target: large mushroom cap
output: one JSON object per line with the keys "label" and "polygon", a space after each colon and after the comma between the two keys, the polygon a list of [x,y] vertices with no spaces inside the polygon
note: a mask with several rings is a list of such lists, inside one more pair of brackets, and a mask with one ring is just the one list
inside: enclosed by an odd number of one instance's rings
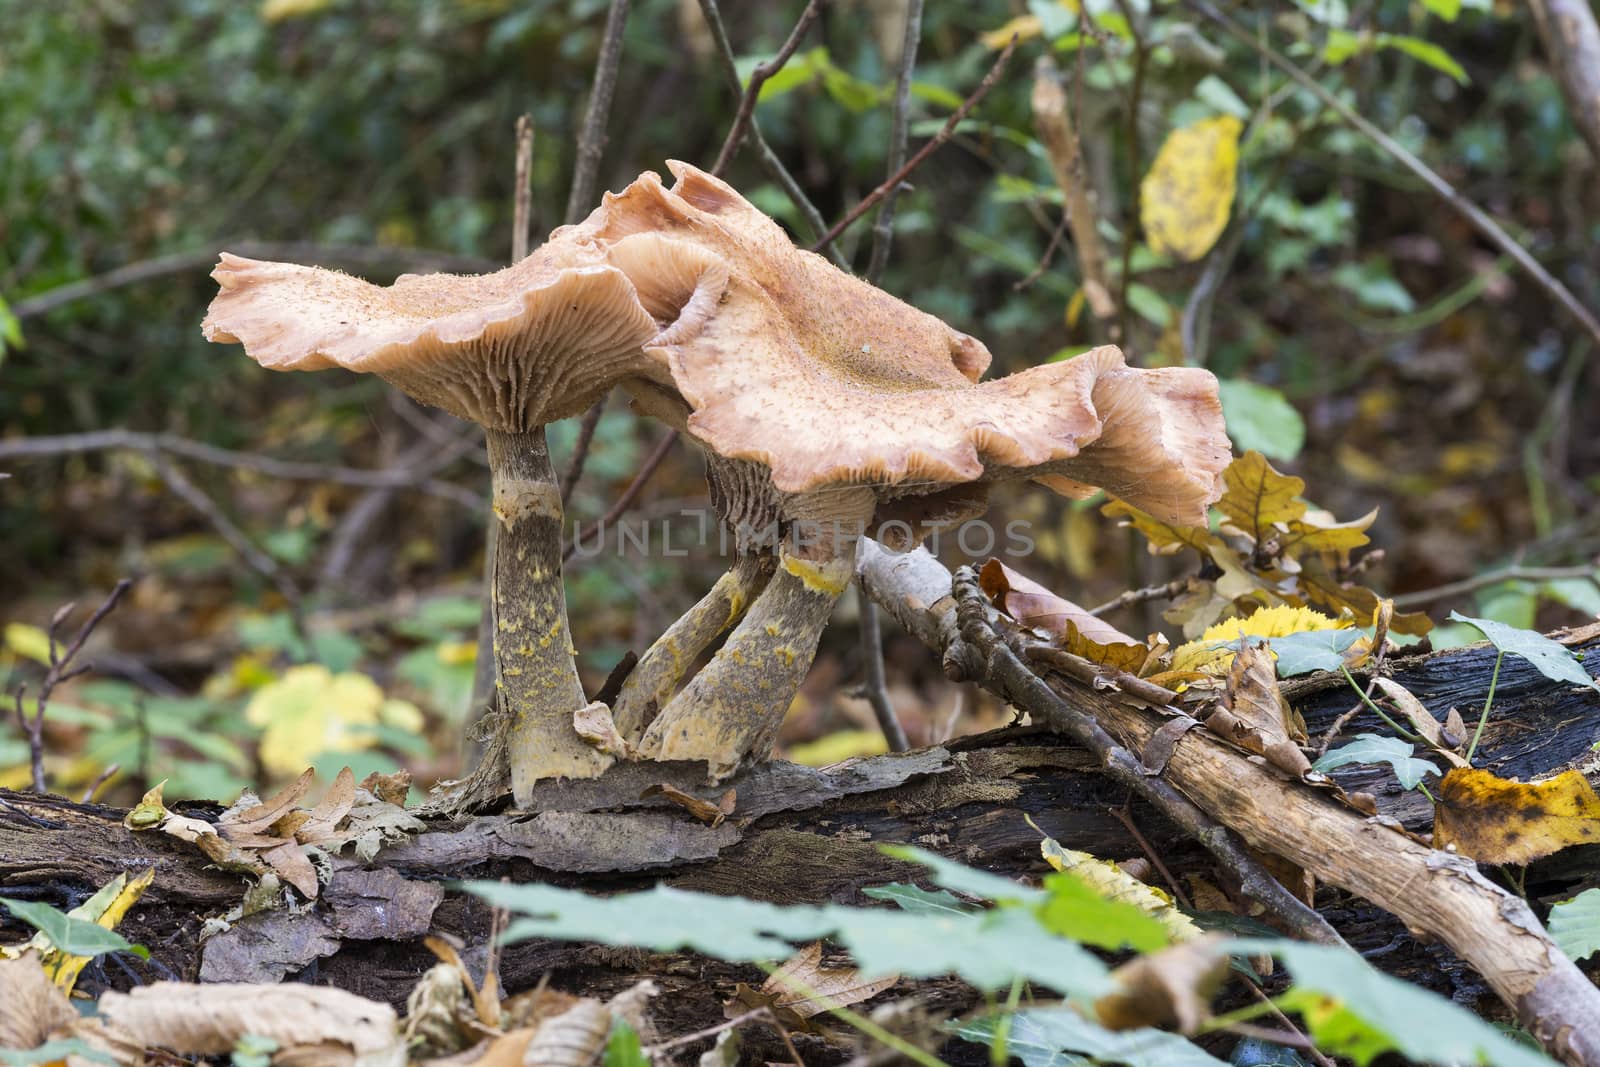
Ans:
{"label": "large mushroom cap", "polygon": [[582,225],[633,283],[663,330],[644,347],[669,368],[673,382],[692,410],[688,431],[719,455],[765,465],[777,490],[797,494],[845,484],[878,486],[886,498],[942,492],[945,486],[1033,476],[1069,494],[1100,486],[1169,521],[1203,525],[1230,454],[1214,376],[1198,368],[1128,369],[1119,350],[1109,346],[997,380],[976,383],[991,358],[982,344],[792,244],[779,226],[723,182],[686,164],[673,162],[676,184],[668,190],[652,172],[612,196]]}
{"label": "large mushroom cap", "polygon": [[658,331],[625,275],[575,236],[552,242],[511,268],[483,276],[405,275],[386,288],[328,269],[250,260],[224,253],[213,275],[221,287],[202,328],[210,341],[243,343],[249,356],[275,370],[320,370],[335,366],[379,375],[418,400],[496,430],[525,431],[584,410],[621,377],[654,370],[639,345]]}

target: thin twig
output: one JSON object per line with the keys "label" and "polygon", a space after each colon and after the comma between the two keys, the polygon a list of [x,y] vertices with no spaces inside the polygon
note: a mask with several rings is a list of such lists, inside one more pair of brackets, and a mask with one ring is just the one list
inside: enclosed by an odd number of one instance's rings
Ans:
{"label": "thin twig", "polygon": [[300,461],[291,461],[221,448],[167,433],[143,433],[119,429],[112,429],[76,434],[54,435],[0,441],[0,460],[29,457],[49,457],[95,451],[122,449],[147,453],[168,453],[211,465],[246,470],[285,480],[324,482],[367,488],[390,488],[409,489],[448,499],[476,510],[481,505],[478,495],[463,487],[435,479],[418,480],[413,470],[371,470]]}
{"label": "thin twig", "polygon": [[910,745],[902,725],[897,717],[887,691],[882,645],[880,616],[876,604],[863,592],[860,598],[860,617],[863,681],[857,692],[871,705],[878,724],[884,735],[889,751],[898,752],[909,751]]}
{"label": "thin twig", "polygon": [[87,804],[91,802],[98,791],[108,780],[120,771],[120,764],[112,763],[93,779],[82,795],[80,803]]}
{"label": "thin twig", "polygon": [[794,1064],[798,1067],[805,1067],[787,1031],[770,1008],[762,1007],[741,1014],[722,1023],[648,1047],[645,1051],[652,1057],[675,1048],[709,1038],[748,1022],[764,1019],[777,1030]]}
{"label": "thin twig", "polygon": [[563,555],[563,563],[570,560],[583,538],[598,529],[602,531],[619,517],[634,501],[670,451],[678,437],[678,431],[672,430],[665,435],[652,452],[644,461],[635,477],[595,526],[581,532],[575,531],[573,541],[567,545]]}
{"label": "thin twig", "polygon": [[64,651],[58,644],[56,631],[75,605],[69,604],[56,612],[48,627],[48,666],[39,690],[32,719],[28,720],[23,707],[23,687],[19,686],[14,692],[15,712],[18,721],[29,741],[31,774],[33,791],[42,795],[46,790],[43,763],[43,727],[47,707],[56,686],[89,670],[89,666],[73,668],[71,664],[81,651],[87,639],[116,606],[132,583],[131,579],[120,579],[102,603],[80,627]]}
{"label": "thin twig", "polygon": [[1187,910],[1193,911],[1193,903],[1181,885],[1164,863],[1159,853],[1137,827],[1130,813],[1129,803],[1108,810],[1123,825],[1169,887],[1173,897],[1179,905]]}
{"label": "thin twig", "polygon": [[1397,609],[1423,606],[1505,582],[1518,580],[1537,581],[1586,578],[1600,587],[1600,561],[1571,566],[1536,567],[1515,565],[1491,571],[1429,589],[1403,594],[1392,598]]}
{"label": "thin twig", "polygon": [[1056,226],[1052,232],[1045,249],[1031,272],[1023,278],[1014,283],[1012,287],[1014,292],[1020,292],[1030,287],[1048,270],[1060,245],[1070,222],[1070,215],[1064,211]]}
{"label": "thin twig", "polygon": [[1268,61],[1309,91],[1426,184],[1430,190],[1454,209],[1487,239],[1512,258],[1534,282],[1570,314],[1595,340],[1600,340],[1600,320],[1490,216],[1412,153],[1324,87],[1306,72],[1205,0],[1185,0],[1190,7],[1260,53]]}
{"label": "thin twig", "polygon": [[998,81],[1015,49],[1017,41],[1015,35],[1002,51],[991,68],[973,92],[950,117],[934,138],[925,144],[897,171],[859,202],[825,233],[811,248],[816,251],[836,238],[854,222],[895,189],[938,148],[949,140],[962,120],[982,100]]}
{"label": "thin twig", "polygon": [[249,567],[270,581],[291,605],[298,604],[302,594],[295,582],[288,576],[273,558],[253,542],[245,532],[227,516],[207,494],[186,477],[178,467],[158,452],[151,451],[147,456],[159,476],[168,488],[208,520],[220,536],[236,551]]}
{"label": "thin twig", "polygon": [[588,212],[594,197],[600,163],[606,139],[606,130],[622,52],[624,31],[630,0],[611,0],[595,69],[587,108],[578,141],[573,178],[564,220],[569,224],[579,221]]}
{"label": "thin twig", "polygon": [[752,71],[745,86],[735,118],[711,170],[712,175],[721,175],[737,153],[748,133],[762,86],[785,66],[820,13],[822,0],[810,0],[778,52],[768,61],[758,64]]}
{"label": "thin twig", "polygon": [[1127,124],[1130,193],[1126,200],[1122,241],[1122,261],[1118,284],[1118,329],[1122,343],[1127,344],[1130,308],[1128,298],[1132,273],[1132,258],[1136,233],[1140,225],[1142,185],[1139,116],[1149,56],[1134,13],[1126,0],[1116,0],[1133,37],[1134,66]]}
{"label": "thin twig", "polygon": [[[891,138],[887,169],[891,175],[905,163],[909,134],[911,86],[921,32],[924,0],[909,0],[906,6],[906,19],[897,77]],[[865,278],[875,285],[887,264],[892,244],[895,208],[900,189],[897,185],[887,193],[873,226],[873,243]]]}
{"label": "thin twig", "polygon": [[1188,587],[1189,578],[1182,578],[1160,585],[1152,586],[1126,591],[1109,601],[1090,610],[1089,615],[1100,617],[1114,610],[1155,600],[1169,599],[1178,596]]}
{"label": "thin twig", "polygon": [[[1035,272],[1015,287],[1023,288],[1046,269],[1064,226],[1071,226],[1085,297],[1094,320],[1105,324],[1115,316],[1116,309],[1106,278],[1104,250],[1098,232],[1098,199],[1084,170],[1084,159],[1077,128],[1053,60],[1047,54],[1036,62],[1031,100],[1034,127],[1045,148],[1052,174],[1064,197],[1063,218]],[[1082,48],[1076,61],[1081,92]]]}
{"label": "thin twig", "polygon": [[534,128],[530,114],[524,114],[518,118],[515,127],[514,202],[511,263],[517,263],[527,256],[529,250],[532,207],[531,170],[534,139]]}
{"label": "thin twig", "polygon": [[585,468],[594,436],[605,407],[606,397],[602,396],[585,413],[580,424],[569,467],[561,481],[560,490],[561,500],[564,506],[570,499],[571,495]]}
{"label": "thin twig", "polygon": [[[783,190],[815,234],[822,235],[826,232],[826,223],[818,210],[766,141],[757,118],[753,114],[750,120],[748,139],[754,146],[764,170]],[[742,98],[744,89],[737,68],[737,60],[725,27],[717,0],[699,0],[701,10],[711,31],[725,79],[736,96]],[[847,269],[849,264],[831,240],[824,238],[819,243],[837,266]]]}
{"label": "thin twig", "polygon": [[354,267],[372,267],[394,265],[469,273],[476,273],[494,269],[495,264],[482,258],[425,250],[391,247],[238,240],[212,243],[204,247],[131,263],[107,272],[65,284],[11,304],[11,310],[18,319],[25,320],[79,300],[97,296],[116,289],[168,276],[211,267],[224,249],[243,257],[300,262],[319,261]]}

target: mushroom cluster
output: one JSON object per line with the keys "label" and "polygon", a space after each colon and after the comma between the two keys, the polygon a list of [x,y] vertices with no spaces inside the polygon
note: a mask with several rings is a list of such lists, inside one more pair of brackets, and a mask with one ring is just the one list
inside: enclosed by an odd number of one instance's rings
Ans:
{"label": "mushroom cluster", "polygon": [[[225,258],[215,275],[222,288],[205,322],[208,339],[239,342],[264,367],[311,370],[332,366],[378,374],[417,399],[480,423],[489,433],[496,514],[502,525],[493,592],[500,717],[485,760],[462,793],[464,806],[480,805],[508,787],[521,805],[539,778],[595,776],[615,757],[704,760],[713,780],[767,754],[811,660],[834,604],[853,576],[857,541],[873,532],[904,548],[938,527],[982,514],[992,482],[1030,478],[1073,497],[1101,488],[1168,522],[1202,525],[1230,456],[1213,376],[1195,368],[1133,369],[1112,346],[994,380],[979,381],[991,358],[983,344],[792,244],[781,228],[722,181],[686,164],[672,163],[673,187],[647,172],[576,226],[563,227],[525,261],[492,275],[404,277],[386,289],[320,269]],[[593,729],[600,707],[588,705],[577,683],[560,584],[560,501],[543,442],[543,425],[579,411],[616,383],[629,390],[641,410],[683,431],[704,455],[717,513],[735,531],[739,557],[711,591],[646,652],[614,702],[614,732]],[[689,668],[731,627],[711,661],[684,684]],[[603,754],[591,742],[602,734],[622,739]]]}

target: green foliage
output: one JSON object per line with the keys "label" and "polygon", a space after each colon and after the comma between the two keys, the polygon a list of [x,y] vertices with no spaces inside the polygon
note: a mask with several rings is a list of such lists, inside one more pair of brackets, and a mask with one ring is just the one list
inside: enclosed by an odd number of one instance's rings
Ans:
{"label": "green foliage", "polygon": [[1413,745],[1397,738],[1367,733],[1362,733],[1349,743],[1326,753],[1313,765],[1313,769],[1325,773],[1337,768],[1352,764],[1386,764],[1390,766],[1402,786],[1407,790],[1416,788],[1427,774],[1439,775],[1438,769],[1431,763],[1414,757]]}
{"label": "green foliage", "polygon": [[90,957],[112,952],[127,951],[146,959],[150,958],[148,949],[128,942],[121,934],[90,921],[68,915],[44,903],[0,897],[0,905],[4,905],[15,918],[35,928],[57,949],[68,955]]}
{"label": "green foliage", "polygon": [[1551,908],[1548,925],[1550,935],[1560,948],[1574,961],[1582,960],[1600,951],[1600,888],[1590,888],[1572,899],[1556,904]]}
{"label": "green foliage", "polygon": [[1449,618],[1453,621],[1469,625],[1479,630],[1501,654],[1516,654],[1533,664],[1545,677],[1555,681],[1600,689],[1600,684],[1590,677],[1571,650],[1535,631],[1516,628],[1488,619],[1468,617],[1452,610]]}
{"label": "green foliage", "polygon": [[230,1055],[232,1067],[269,1067],[274,1053],[279,1052],[279,1045],[276,1040],[251,1034],[245,1034],[236,1041]]}
{"label": "green foliage", "polygon": [[78,1058],[92,1062],[115,1065],[119,1062],[114,1056],[77,1038],[51,1040],[32,1049],[10,1049],[0,1048],[0,1063],[12,1067],[35,1067],[39,1065],[69,1062],[69,1057]]}
{"label": "green foliage", "polygon": [[1152,916],[1132,904],[1102,897],[1080,878],[1070,873],[1058,872],[1045,878],[1047,898],[1034,909],[1043,926],[1055,933],[1091,946],[1111,950],[1130,948],[1142,953],[1157,951],[1171,941],[1168,930]]}
{"label": "green foliage", "polygon": [[651,1059],[644,1053],[638,1033],[625,1022],[617,1021],[609,1034],[602,1060],[602,1067],[651,1067]]}
{"label": "green foliage", "polygon": [[1353,628],[1302,631],[1270,638],[1270,647],[1276,658],[1277,675],[1286,678],[1317,671],[1337,671],[1344,662],[1343,654],[1363,636],[1362,630]]}
{"label": "green foliage", "polygon": [[[1129,1067],[1226,1067],[1222,1063],[1179,1035],[1148,1028],[1112,1032],[1069,1009],[1036,1008],[1019,1011],[1011,1015],[1004,1045],[1009,1053],[1021,1059],[1025,1067],[1064,1067],[1089,1062],[1125,1064]],[[990,1016],[958,1027],[954,1032],[963,1039],[992,1046],[1003,1017]]]}
{"label": "green foliage", "polygon": [[958,898],[947,890],[929,891],[911,884],[892,883],[884,886],[866,888],[863,892],[868,898],[893,903],[905,911],[916,914],[970,914],[975,909],[960,902]]}
{"label": "green foliage", "polygon": [[1296,457],[1305,443],[1305,424],[1299,413],[1278,390],[1243,379],[1225,379],[1218,382],[1221,402],[1229,434],[1237,448],[1242,451],[1258,451],[1272,459],[1288,461]]}

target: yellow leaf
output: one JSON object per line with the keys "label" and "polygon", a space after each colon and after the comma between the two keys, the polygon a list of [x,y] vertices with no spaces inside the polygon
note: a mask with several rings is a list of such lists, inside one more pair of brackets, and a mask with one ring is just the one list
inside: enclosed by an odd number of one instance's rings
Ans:
{"label": "yellow leaf", "polygon": [[[125,874],[119,875],[83,904],[67,913],[72,917],[91,921],[108,930],[114,929],[153,881],[156,869],[152,867],[129,881]],[[52,949],[45,953],[42,961],[47,973],[62,992],[71,992],[77,978],[92,957],[70,955]]]}
{"label": "yellow leaf", "polygon": [[1136,907],[1160,923],[1175,944],[1199,938],[1203,932],[1193,920],[1177,908],[1166,893],[1129,875],[1113,862],[1101,860],[1086,852],[1065,849],[1053,839],[1047,837],[1041,844],[1041,853],[1048,864],[1057,871],[1070,873],[1080,879],[1102,898]]}
{"label": "yellow leaf", "polygon": [[1037,15],[1021,15],[1011,19],[1000,27],[982,34],[980,38],[984,46],[992,50],[1002,50],[1015,37],[1019,43],[1035,38],[1042,34],[1042,22]]}
{"label": "yellow leaf", "polygon": [[326,667],[312,664],[290,668],[282,678],[256,691],[246,709],[247,721],[264,729],[260,749],[263,765],[277,777],[295,774],[324,752],[358,750],[373,746],[372,726],[379,724],[384,702],[382,691],[370,677],[353,671],[335,675]]}
{"label": "yellow leaf", "polygon": [[805,766],[819,767],[832,765],[847,759],[881,754],[887,751],[887,744],[881,731],[875,730],[846,730],[833,733],[809,742],[789,746],[787,755],[791,762]]}
{"label": "yellow leaf", "polygon": [[4,642],[6,647],[16,654],[35,661],[47,667],[50,662],[50,644],[48,636],[42,629],[22,623],[8,623],[4,631]]}
{"label": "yellow leaf", "polygon": [[1208,627],[1199,639],[1174,649],[1169,669],[1173,671],[1197,671],[1216,676],[1224,675],[1233,661],[1234,649],[1214,646],[1244,637],[1274,638],[1296,633],[1346,628],[1350,623],[1331,618],[1310,608],[1276,605],[1261,609],[1246,617],[1225,620]]}
{"label": "yellow leaf", "polygon": [[1125,517],[1124,526],[1131,525],[1146,537],[1151,554],[1172,555],[1187,547],[1206,555],[1216,538],[1206,528],[1172,525],[1156,518],[1121,500],[1113,499],[1100,510],[1108,517]]}
{"label": "yellow leaf", "polygon": [[1226,528],[1249,537],[1259,545],[1282,533],[1273,529],[1275,524],[1286,525],[1305,516],[1308,506],[1297,497],[1306,489],[1303,479],[1279,473],[1260,452],[1251,451],[1233,460],[1223,473],[1226,490],[1216,506],[1227,519]]}
{"label": "yellow leaf", "polygon": [[1235,193],[1241,121],[1232,115],[1224,115],[1195,123],[1170,133],[1141,185],[1141,222],[1150,245],[1155,251],[1186,261],[1197,260],[1208,252],[1226,227]]}
{"label": "yellow leaf", "polygon": [[459,641],[457,642],[441,642],[436,649],[436,656],[440,662],[451,665],[473,664],[476,660],[477,652],[477,641]]}
{"label": "yellow leaf", "polygon": [[259,11],[260,17],[263,21],[271,23],[314,14],[332,5],[332,0],[262,0]]}
{"label": "yellow leaf", "polygon": [[1486,770],[1456,768],[1449,771],[1440,784],[1436,804],[1433,844],[1437,848],[1449,848],[1485,864],[1525,864],[1573,845],[1600,843],[1600,800],[1581,772],[1574,769],[1539,783],[1522,783],[1503,779]]}

